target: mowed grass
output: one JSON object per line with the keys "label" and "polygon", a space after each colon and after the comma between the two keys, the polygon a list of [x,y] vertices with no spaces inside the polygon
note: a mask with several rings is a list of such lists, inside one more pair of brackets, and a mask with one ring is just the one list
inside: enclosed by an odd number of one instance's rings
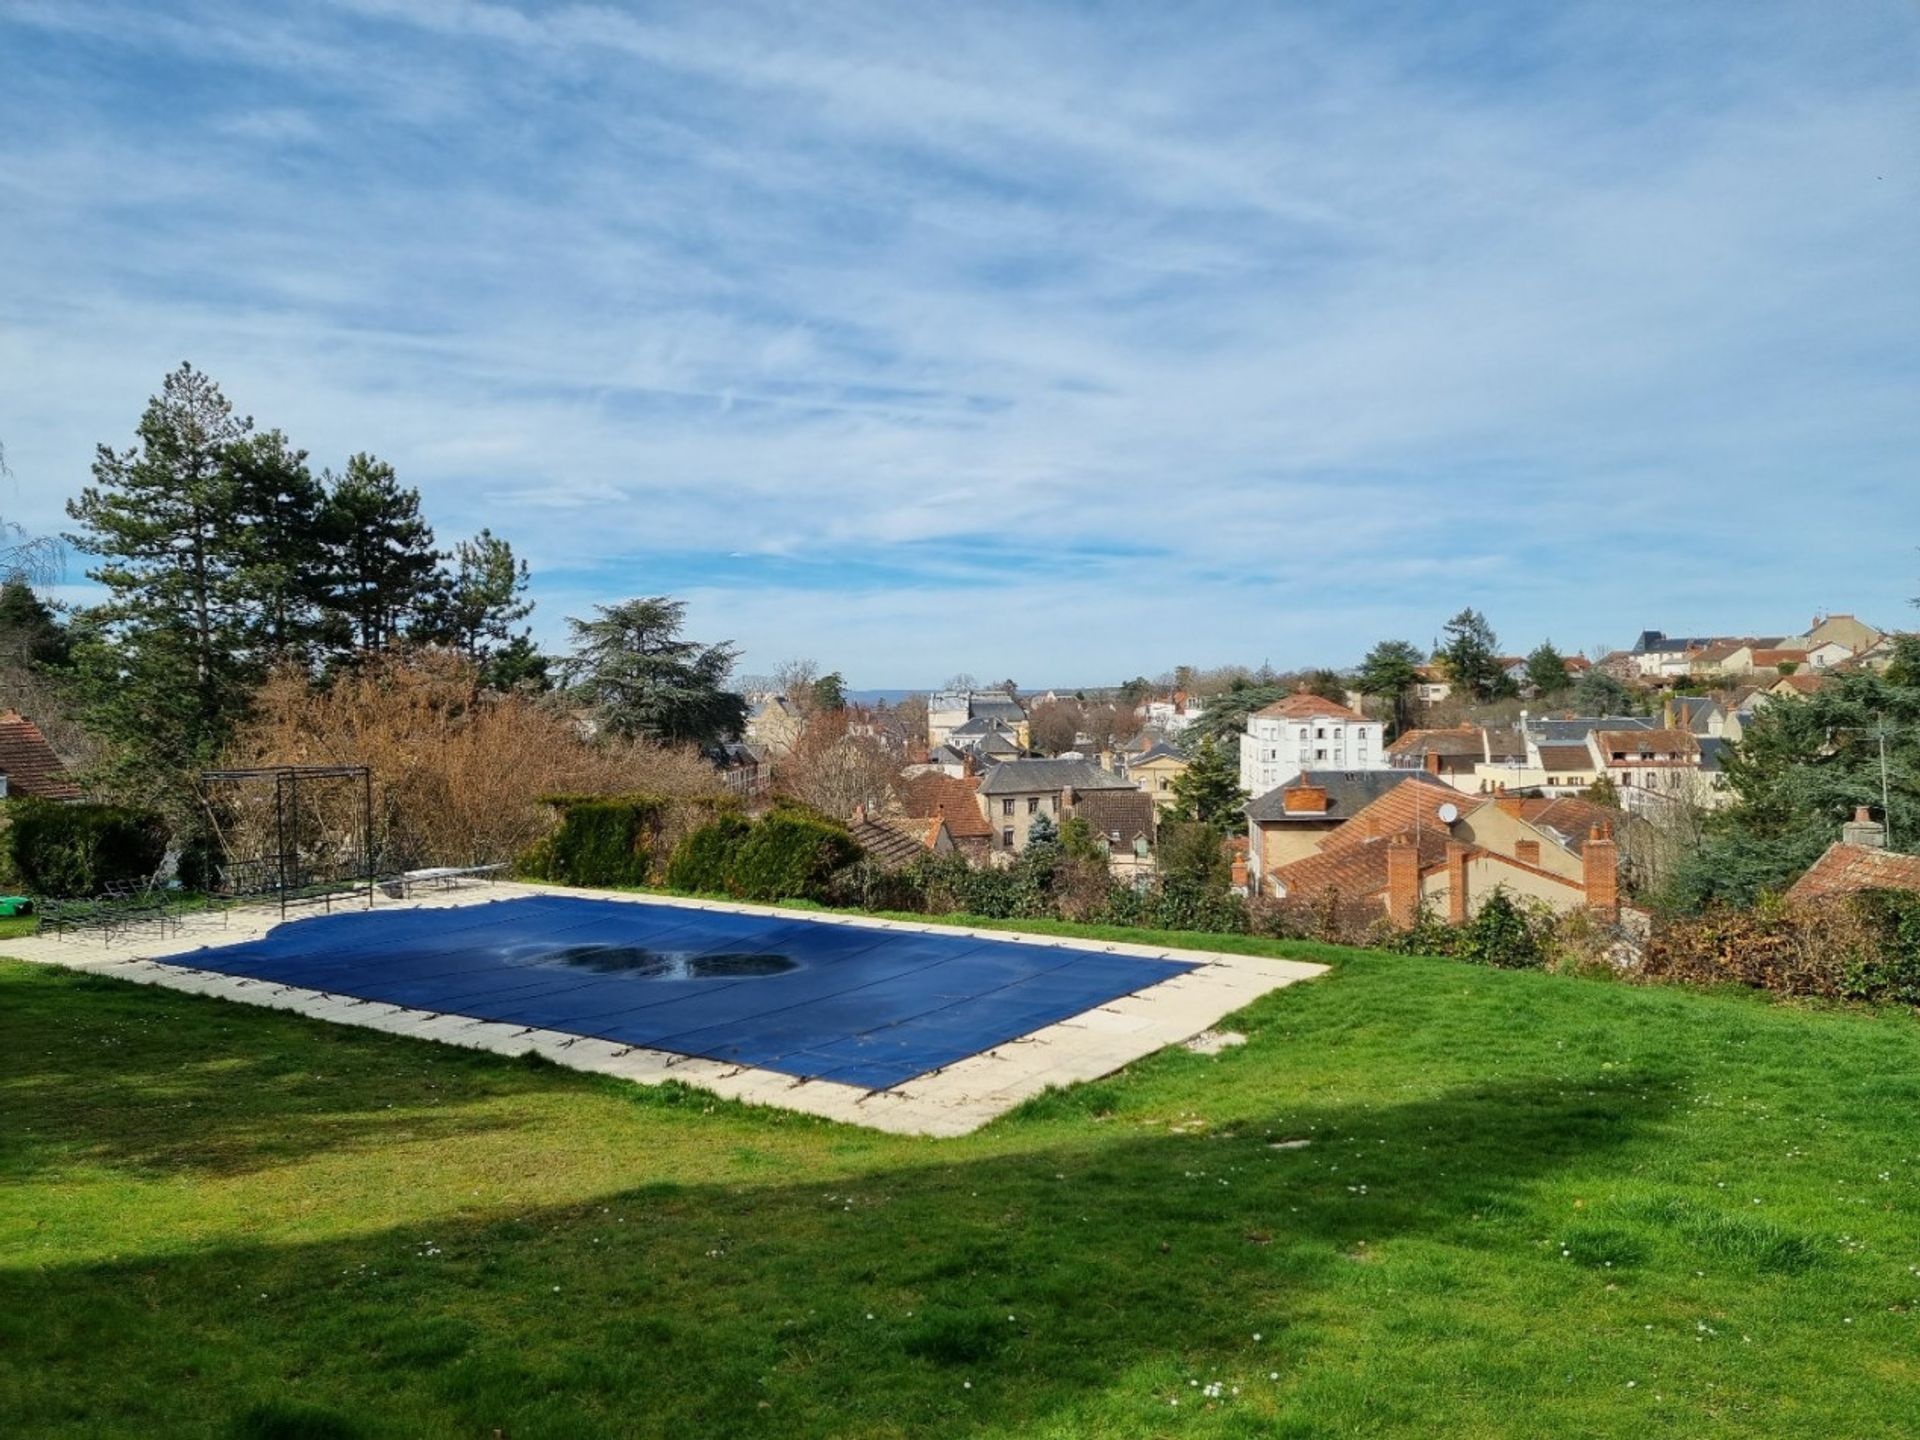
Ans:
{"label": "mowed grass", "polygon": [[1907,1014],[1818,1013],[1755,999],[1475,969],[1449,962],[1328,951],[1335,973],[1271,996],[1236,1017],[1251,1041],[1211,1059],[1174,1049],[1099,1083],[1052,1095],[959,1142],[905,1139],[99,979],[6,962],[0,968],[0,1429],[7,1436],[463,1437],[742,1436],[1912,1436],[1920,1410],[1920,1026]]}

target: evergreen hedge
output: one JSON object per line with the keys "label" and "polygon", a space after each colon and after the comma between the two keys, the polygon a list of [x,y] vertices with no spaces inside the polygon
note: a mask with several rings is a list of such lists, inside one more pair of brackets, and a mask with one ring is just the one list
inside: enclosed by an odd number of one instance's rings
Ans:
{"label": "evergreen hedge", "polygon": [[11,801],[5,841],[12,869],[23,887],[35,894],[55,898],[84,898],[100,896],[112,885],[144,883],[156,874],[165,859],[169,829],[160,815],[123,807],[98,804],[66,804],[25,797]]}
{"label": "evergreen hedge", "polygon": [[736,815],[723,815],[689,834],[676,848],[665,872],[670,888],[760,900],[791,899],[825,900],[833,897],[835,877],[859,859],[862,852],[845,827],[821,815],[796,807],[779,807],[752,823]]}
{"label": "evergreen hedge", "polygon": [[752,828],[751,824],[740,815],[723,815],[688,834],[675,849],[666,870],[666,884],[672,889],[696,893],[729,894],[729,879],[735,855]]}
{"label": "evergreen hedge", "polygon": [[587,886],[638,886],[650,883],[669,802],[654,796],[595,797],[557,796],[548,798],[562,813],[558,828],[523,854],[518,868],[530,877],[556,883]]}

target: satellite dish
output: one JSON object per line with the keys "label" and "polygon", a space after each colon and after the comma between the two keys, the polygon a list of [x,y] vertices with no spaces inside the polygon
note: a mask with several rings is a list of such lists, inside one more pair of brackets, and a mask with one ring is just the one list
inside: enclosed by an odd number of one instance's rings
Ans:
{"label": "satellite dish", "polygon": [[1460,817],[1459,807],[1449,801],[1439,806],[1436,812],[1438,818],[1443,824],[1450,825],[1456,822]]}

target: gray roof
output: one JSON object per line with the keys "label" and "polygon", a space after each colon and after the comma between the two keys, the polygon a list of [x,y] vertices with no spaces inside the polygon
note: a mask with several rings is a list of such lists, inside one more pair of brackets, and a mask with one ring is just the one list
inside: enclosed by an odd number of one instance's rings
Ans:
{"label": "gray roof", "polygon": [[1529,719],[1528,731],[1539,744],[1583,744],[1587,736],[1595,731],[1650,730],[1656,728],[1655,722],[1647,717],[1615,716],[1559,718],[1555,719]]}
{"label": "gray roof", "polygon": [[1164,741],[1157,741],[1145,750],[1123,756],[1128,765],[1144,763],[1160,758],[1171,758],[1176,760],[1185,761],[1186,757],[1178,748]]}
{"label": "gray roof", "polygon": [[988,769],[980,782],[979,793],[986,795],[1061,791],[1070,788],[1081,790],[1138,788],[1131,782],[1089,762],[1052,759],[1027,759],[1000,762]]}
{"label": "gray roof", "polygon": [[987,715],[977,715],[953,728],[950,734],[955,737],[981,736],[993,733],[1013,733],[1015,728],[1013,724],[997,716]]}
{"label": "gray roof", "polygon": [[1732,742],[1724,737],[1698,737],[1697,742],[1700,758],[1700,769],[1704,772],[1717,773],[1723,769],[1724,760],[1731,748]]}
{"label": "gray roof", "polygon": [[[1249,819],[1262,823],[1289,823],[1342,821],[1402,783],[1420,783],[1451,790],[1451,786],[1422,770],[1395,769],[1390,770],[1334,771],[1307,771],[1250,801],[1244,810]],[[1327,808],[1324,814],[1288,814],[1284,808],[1284,791],[1304,784],[1319,786],[1327,791]]]}
{"label": "gray roof", "polygon": [[996,718],[1016,724],[1026,718],[1025,711],[1018,701],[1004,695],[975,695],[969,699],[969,715],[971,719]]}

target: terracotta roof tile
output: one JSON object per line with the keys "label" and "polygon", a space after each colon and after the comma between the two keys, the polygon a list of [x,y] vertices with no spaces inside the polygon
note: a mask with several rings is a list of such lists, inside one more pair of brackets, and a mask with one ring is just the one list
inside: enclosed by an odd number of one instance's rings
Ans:
{"label": "terracotta roof tile", "polygon": [[1263,717],[1294,719],[1329,718],[1360,721],[1366,717],[1342,704],[1311,694],[1302,693],[1287,696],[1271,703],[1253,713]]}
{"label": "terracotta roof tile", "polygon": [[1920,891],[1920,856],[1836,842],[1788,889],[1786,898],[1792,901],[1803,901],[1870,890]]}
{"label": "terracotta roof tile", "polygon": [[904,807],[917,814],[945,819],[950,836],[956,839],[991,837],[992,828],[981,811],[973,781],[936,772],[927,772],[901,781],[899,787]]}
{"label": "terracotta roof tile", "polygon": [[78,799],[82,792],[70,779],[63,765],[36,726],[17,712],[9,710],[0,715],[0,772],[5,772],[8,794],[58,800]]}

